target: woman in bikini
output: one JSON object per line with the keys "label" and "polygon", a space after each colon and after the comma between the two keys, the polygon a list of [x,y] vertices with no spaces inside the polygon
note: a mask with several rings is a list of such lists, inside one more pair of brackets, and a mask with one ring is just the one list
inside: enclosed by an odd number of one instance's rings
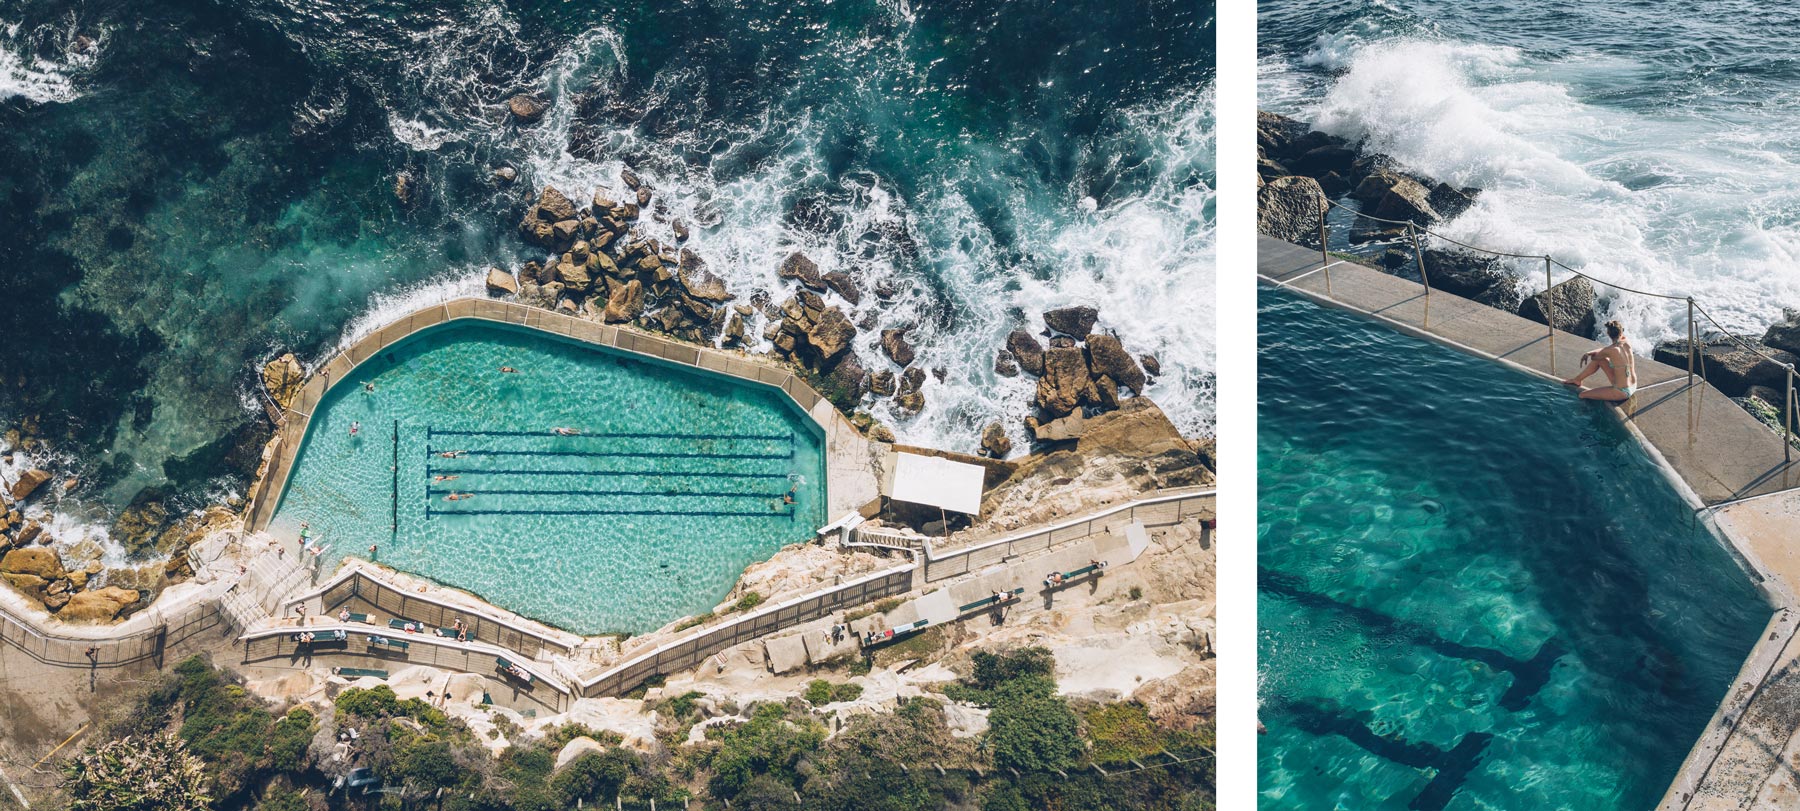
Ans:
{"label": "woman in bikini", "polygon": [[[1635,393],[1638,381],[1635,369],[1635,358],[1621,324],[1615,320],[1607,323],[1604,328],[1612,339],[1612,344],[1582,355],[1583,370],[1576,376],[1562,382],[1566,385],[1577,387],[1581,398],[1616,402],[1628,400]],[[1600,370],[1604,370],[1611,385],[1588,388],[1582,387],[1582,381]]]}

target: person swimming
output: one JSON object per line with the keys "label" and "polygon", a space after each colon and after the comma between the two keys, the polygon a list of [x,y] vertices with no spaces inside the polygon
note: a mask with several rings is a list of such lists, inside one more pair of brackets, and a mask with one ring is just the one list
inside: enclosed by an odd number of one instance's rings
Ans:
{"label": "person swimming", "polygon": [[358,435],[360,431],[360,421],[355,421],[349,429],[349,435],[354,436]]}
{"label": "person swimming", "polygon": [[792,505],[796,503],[796,497],[797,485],[796,485],[783,495],[782,502],[785,505]]}
{"label": "person swimming", "polygon": [[555,434],[562,436],[577,436],[582,434],[581,430],[576,428],[559,426],[552,429]]}
{"label": "person swimming", "polygon": [[509,374],[518,373],[518,370],[512,367],[508,366],[502,366],[498,368],[500,372]]}
{"label": "person swimming", "polygon": [[[1625,401],[1634,395],[1638,381],[1635,368],[1635,357],[1619,320],[1606,322],[1605,330],[1613,342],[1607,346],[1584,354],[1580,359],[1584,367],[1575,377],[1563,380],[1563,384],[1577,388],[1581,399],[1615,402]],[[1582,382],[1595,373],[1604,370],[1611,385],[1588,388],[1583,387]]]}
{"label": "person swimming", "polygon": [[371,381],[365,382],[364,391],[366,393],[373,393],[376,391],[375,384]]}
{"label": "person swimming", "polygon": [[442,482],[454,480],[461,477],[458,475],[436,475],[433,479],[434,482]]}
{"label": "person swimming", "polygon": [[461,493],[453,492],[445,496],[444,501],[452,502],[469,499],[474,497],[474,493]]}
{"label": "person swimming", "polygon": [[465,450],[454,450],[452,451],[443,451],[436,454],[442,458],[454,459],[459,458],[468,452]]}

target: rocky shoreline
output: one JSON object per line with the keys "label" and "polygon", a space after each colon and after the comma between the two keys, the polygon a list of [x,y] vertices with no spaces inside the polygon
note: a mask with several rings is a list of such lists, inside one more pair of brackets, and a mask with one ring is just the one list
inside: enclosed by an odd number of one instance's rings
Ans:
{"label": "rocky shoreline", "polygon": [[[1407,170],[1389,156],[1366,151],[1344,139],[1311,129],[1306,123],[1273,113],[1258,111],[1258,228],[1261,233],[1308,247],[1319,248],[1319,224],[1327,199],[1383,220],[1397,221],[1425,228],[1454,219],[1474,205],[1481,189],[1453,186]],[[1421,256],[1432,287],[1546,324],[1552,316],[1558,328],[1589,337],[1598,336],[1603,304],[1596,286],[1580,276],[1561,283],[1548,294],[1526,295],[1520,278],[1496,257],[1423,246],[1416,256],[1405,226],[1358,217],[1352,223],[1347,242],[1354,248],[1383,247],[1364,261],[1396,275],[1418,280]],[[1782,364],[1800,364],[1800,310],[1787,309],[1781,322],[1771,325],[1754,345],[1766,358],[1715,332],[1701,338],[1698,348],[1709,382],[1766,424],[1780,431],[1787,372]],[[1673,366],[1686,367],[1690,348],[1685,339],[1664,341],[1653,347],[1652,359]]]}

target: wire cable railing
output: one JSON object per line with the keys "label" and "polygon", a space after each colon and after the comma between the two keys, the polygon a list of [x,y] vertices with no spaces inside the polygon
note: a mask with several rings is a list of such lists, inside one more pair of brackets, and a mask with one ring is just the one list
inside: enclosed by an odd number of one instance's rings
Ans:
{"label": "wire cable railing", "polygon": [[[1323,203],[1317,220],[1321,266],[1317,271],[1323,273],[1327,296],[1332,295],[1330,268],[1334,263],[1331,256],[1329,214],[1334,208],[1355,218],[1405,229],[1404,238],[1411,249],[1427,302],[1425,326],[1429,327],[1429,304],[1432,288],[1421,236],[1431,237],[1475,253],[1511,259],[1543,262],[1545,286],[1541,308],[1547,328],[1550,375],[1556,376],[1555,340],[1558,328],[1553,293],[1559,287],[1577,278],[1620,292],[1664,300],[1685,302],[1687,306],[1687,383],[1691,386],[1696,376],[1706,383],[1705,353],[1701,352],[1699,324],[1702,319],[1731,343],[1782,369],[1785,375],[1782,397],[1781,429],[1784,465],[1790,463],[1797,430],[1796,407],[1800,394],[1796,389],[1796,369],[1794,363],[1773,357],[1755,342],[1747,340],[1722,325],[1690,295],[1661,293],[1637,289],[1600,278],[1559,261],[1548,254],[1536,255],[1499,251],[1470,244],[1431,230],[1413,221],[1378,217],[1335,201],[1322,194]],[[1353,230],[1350,243],[1391,243],[1400,237],[1391,229],[1359,234]],[[1554,279],[1554,268],[1561,268],[1572,275],[1559,282]]]}

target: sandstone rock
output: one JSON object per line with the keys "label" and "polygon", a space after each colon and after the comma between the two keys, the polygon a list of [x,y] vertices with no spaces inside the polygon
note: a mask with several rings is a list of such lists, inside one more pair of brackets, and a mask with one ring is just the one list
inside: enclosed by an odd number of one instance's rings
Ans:
{"label": "sandstone rock", "polygon": [[1064,349],[1076,347],[1076,340],[1072,337],[1065,335],[1056,335],[1050,338],[1049,344],[1052,349]]}
{"label": "sandstone rock", "polygon": [[1001,423],[996,421],[988,424],[983,430],[980,446],[983,452],[992,457],[1003,459],[1009,454],[1012,448],[1012,442]]}
{"label": "sandstone rock", "polygon": [[1198,458],[1180,432],[1149,398],[1133,398],[1124,402],[1118,410],[1089,419],[1076,450],[1090,458],[1117,456],[1132,458],[1146,458],[1174,451],[1192,455],[1197,463]]}
{"label": "sandstone rock", "polygon": [[1095,394],[1095,402],[1102,411],[1110,411],[1118,408],[1120,403],[1119,386],[1110,376],[1097,374],[1094,378]]}
{"label": "sandstone rock", "polygon": [[[30,496],[43,484],[51,478],[51,474],[47,471],[35,468],[24,471],[12,485],[11,490],[11,496],[14,502],[22,501]],[[291,354],[285,357],[292,358]],[[292,400],[292,394],[288,399]]]}
{"label": "sandstone rock", "polygon": [[684,242],[690,238],[690,231],[684,220],[677,218],[670,223],[671,229],[677,241]]}
{"label": "sandstone rock", "polygon": [[1112,335],[1097,334],[1087,336],[1086,342],[1093,372],[1097,375],[1105,375],[1118,385],[1135,393],[1141,393],[1145,385],[1145,375],[1135,359],[1124,349],[1119,339]]}
{"label": "sandstone rock", "polygon": [[890,443],[896,442],[896,437],[890,427],[880,422],[876,422],[871,426],[867,432],[868,438],[874,441]]}
{"label": "sandstone rock", "polygon": [[509,184],[513,182],[517,179],[517,172],[514,168],[507,166],[501,166],[492,171],[491,178],[495,181],[502,184]]}
{"label": "sandstone rock", "polygon": [[65,571],[55,551],[47,547],[39,547],[10,550],[0,561],[0,572],[31,575],[50,581],[64,577]]}
{"label": "sandstone rock", "polygon": [[140,597],[138,591],[113,586],[75,593],[57,615],[65,621],[107,622],[113,620],[124,610],[137,602]]}
{"label": "sandstone rock", "polygon": [[623,284],[609,296],[603,316],[606,323],[620,323],[633,321],[641,315],[645,308],[645,301],[643,285],[640,281],[633,279]]}
{"label": "sandstone rock", "polygon": [[1783,320],[1768,327],[1760,343],[1795,354],[1800,354],[1800,310],[1783,308]]}
{"label": "sandstone rock", "polygon": [[856,328],[838,307],[826,308],[814,324],[806,333],[810,346],[818,353],[820,366],[824,366],[848,350],[856,334]]}
{"label": "sandstone rock", "polygon": [[554,280],[563,285],[568,290],[574,292],[585,292],[592,286],[593,280],[585,265],[565,260],[555,266]]}
{"label": "sandstone rock", "polygon": [[1315,178],[1334,172],[1340,175],[1350,175],[1358,154],[1356,150],[1341,143],[1329,143],[1313,148],[1298,156],[1283,160],[1283,163],[1299,174]]}
{"label": "sandstone rock", "polygon": [[896,391],[896,374],[890,370],[881,370],[872,374],[870,380],[870,391],[879,396],[892,396]]}
{"label": "sandstone rock", "polygon": [[1064,417],[1033,425],[1028,425],[1039,442],[1059,442],[1078,438],[1085,432],[1087,420],[1082,413],[1077,412]]}
{"label": "sandstone rock", "polygon": [[861,293],[848,273],[841,271],[833,271],[822,275],[821,279],[826,286],[848,302],[852,304],[859,304],[861,300]]}
{"label": "sandstone rock", "polygon": [[1044,349],[1035,336],[1026,330],[1016,329],[1007,334],[1007,348],[1022,370],[1035,376],[1041,376],[1044,372]]}
{"label": "sandstone rock", "polygon": [[31,598],[41,600],[45,594],[45,590],[49,581],[35,575],[22,573],[0,572],[0,578],[6,581],[22,593]]}
{"label": "sandstone rock", "polygon": [[43,526],[39,523],[35,521],[26,521],[23,526],[19,530],[15,540],[18,545],[23,546],[29,544],[38,538],[42,534]]}
{"label": "sandstone rock", "polygon": [[905,370],[901,377],[899,390],[901,394],[907,394],[921,390],[925,379],[925,373],[916,366]]}
{"label": "sandstone rock", "polygon": [[729,319],[723,335],[722,345],[728,347],[741,346],[745,341],[747,329],[744,314],[734,312]]}
{"label": "sandstone rock", "polygon": [[780,278],[797,280],[803,285],[811,289],[822,291],[827,289],[816,263],[800,252],[794,252],[783,261],[778,270]]}
{"label": "sandstone rock", "polygon": [[1591,283],[1586,278],[1576,277],[1558,285],[1549,291],[1540,293],[1525,300],[1518,309],[1518,315],[1543,324],[1552,323],[1546,318],[1553,317],[1555,328],[1586,337],[1594,336],[1597,326],[1597,295]]}
{"label": "sandstone rock", "polygon": [[1016,377],[1020,371],[1017,361],[1009,350],[1002,349],[997,351],[993,370],[999,377]]}
{"label": "sandstone rock", "polygon": [[1316,181],[1308,177],[1291,176],[1274,179],[1258,190],[1258,231],[1271,237],[1303,245],[1318,246],[1318,227],[1324,208],[1324,193]]}
{"label": "sandstone rock", "polygon": [[639,177],[630,168],[622,168],[620,176],[623,183],[631,190],[635,192],[642,187],[642,183]]}
{"label": "sandstone rock", "polygon": [[1154,354],[1141,354],[1139,358],[1142,368],[1148,376],[1159,376],[1163,373],[1159,360]]}
{"label": "sandstone rock", "polygon": [[888,329],[881,332],[880,343],[884,353],[894,362],[903,367],[910,365],[915,358],[915,350],[905,338],[906,329]]}
{"label": "sandstone rock", "polygon": [[915,391],[898,395],[894,400],[895,406],[901,411],[909,415],[921,412],[925,405],[925,398],[922,392]]}
{"label": "sandstone rock", "polygon": [[486,277],[486,288],[489,296],[516,296],[519,292],[519,285],[512,275],[497,267],[491,267]]}
{"label": "sandstone rock", "polygon": [[1416,181],[1406,178],[1401,178],[1394,182],[1369,213],[1375,217],[1388,220],[1409,221],[1421,226],[1428,225],[1440,219],[1440,215],[1430,204],[1430,190]]}
{"label": "sandstone rock", "polygon": [[1288,117],[1259,110],[1257,117],[1257,142],[1259,153],[1270,159],[1276,159],[1289,153],[1291,145],[1308,131],[1307,124]]}
{"label": "sandstone rock", "polygon": [[536,97],[526,94],[516,94],[508,99],[507,104],[509,110],[512,115],[522,122],[529,123],[535,122],[541,118],[547,109],[547,105]]}
{"label": "sandstone rock", "polygon": [[297,397],[304,382],[304,373],[293,353],[287,353],[266,364],[262,372],[262,378],[265,389],[276,405],[284,409],[291,405]]}
{"label": "sandstone rock", "polygon": [[1086,306],[1075,306],[1048,311],[1043,314],[1044,322],[1052,331],[1077,338],[1088,335],[1096,322],[1098,313],[1095,308]]}
{"label": "sandstone rock", "polygon": [[727,288],[723,280],[704,268],[699,268],[691,271],[684,269],[679,272],[679,280],[689,295],[696,299],[714,303],[722,303],[734,298]]}
{"label": "sandstone rock", "polygon": [[538,220],[552,223],[577,220],[577,213],[574,204],[562,193],[553,186],[546,186],[541,192],[535,210]]}
{"label": "sandstone rock", "polygon": [[[1743,397],[1755,386],[1766,386],[1779,392],[1786,387],[1786,373],[1781,363],[1800,364],[1800,356],[1766,345],[1759,349],[1774,360],[1767,359],[1726,339],[1702,344],[1700,350],[1706,380],[1729,397]],[[1653,352],[1654,360],[1685,370],[1688,362],[1688,346],[1685,340],[1660,343]],[[1779,395],[1773,405],[1783,405]]]}
{"label": "sandstone rock", "polygon": [[846,353],[824,377],[828,389],[833,390],[833,404],[852,405],[870,390],[870,375],[853,353]]}
{"label": "sandstone rock", "polygon": [[1038,407],[1052,418],[1066,416],[1083,403],[1094,403],[1097,399],[1097,393],[1083,352],[1077,348],[1052,348],[1044,354],[1045,373],[1038,381],[1036,399]]}

